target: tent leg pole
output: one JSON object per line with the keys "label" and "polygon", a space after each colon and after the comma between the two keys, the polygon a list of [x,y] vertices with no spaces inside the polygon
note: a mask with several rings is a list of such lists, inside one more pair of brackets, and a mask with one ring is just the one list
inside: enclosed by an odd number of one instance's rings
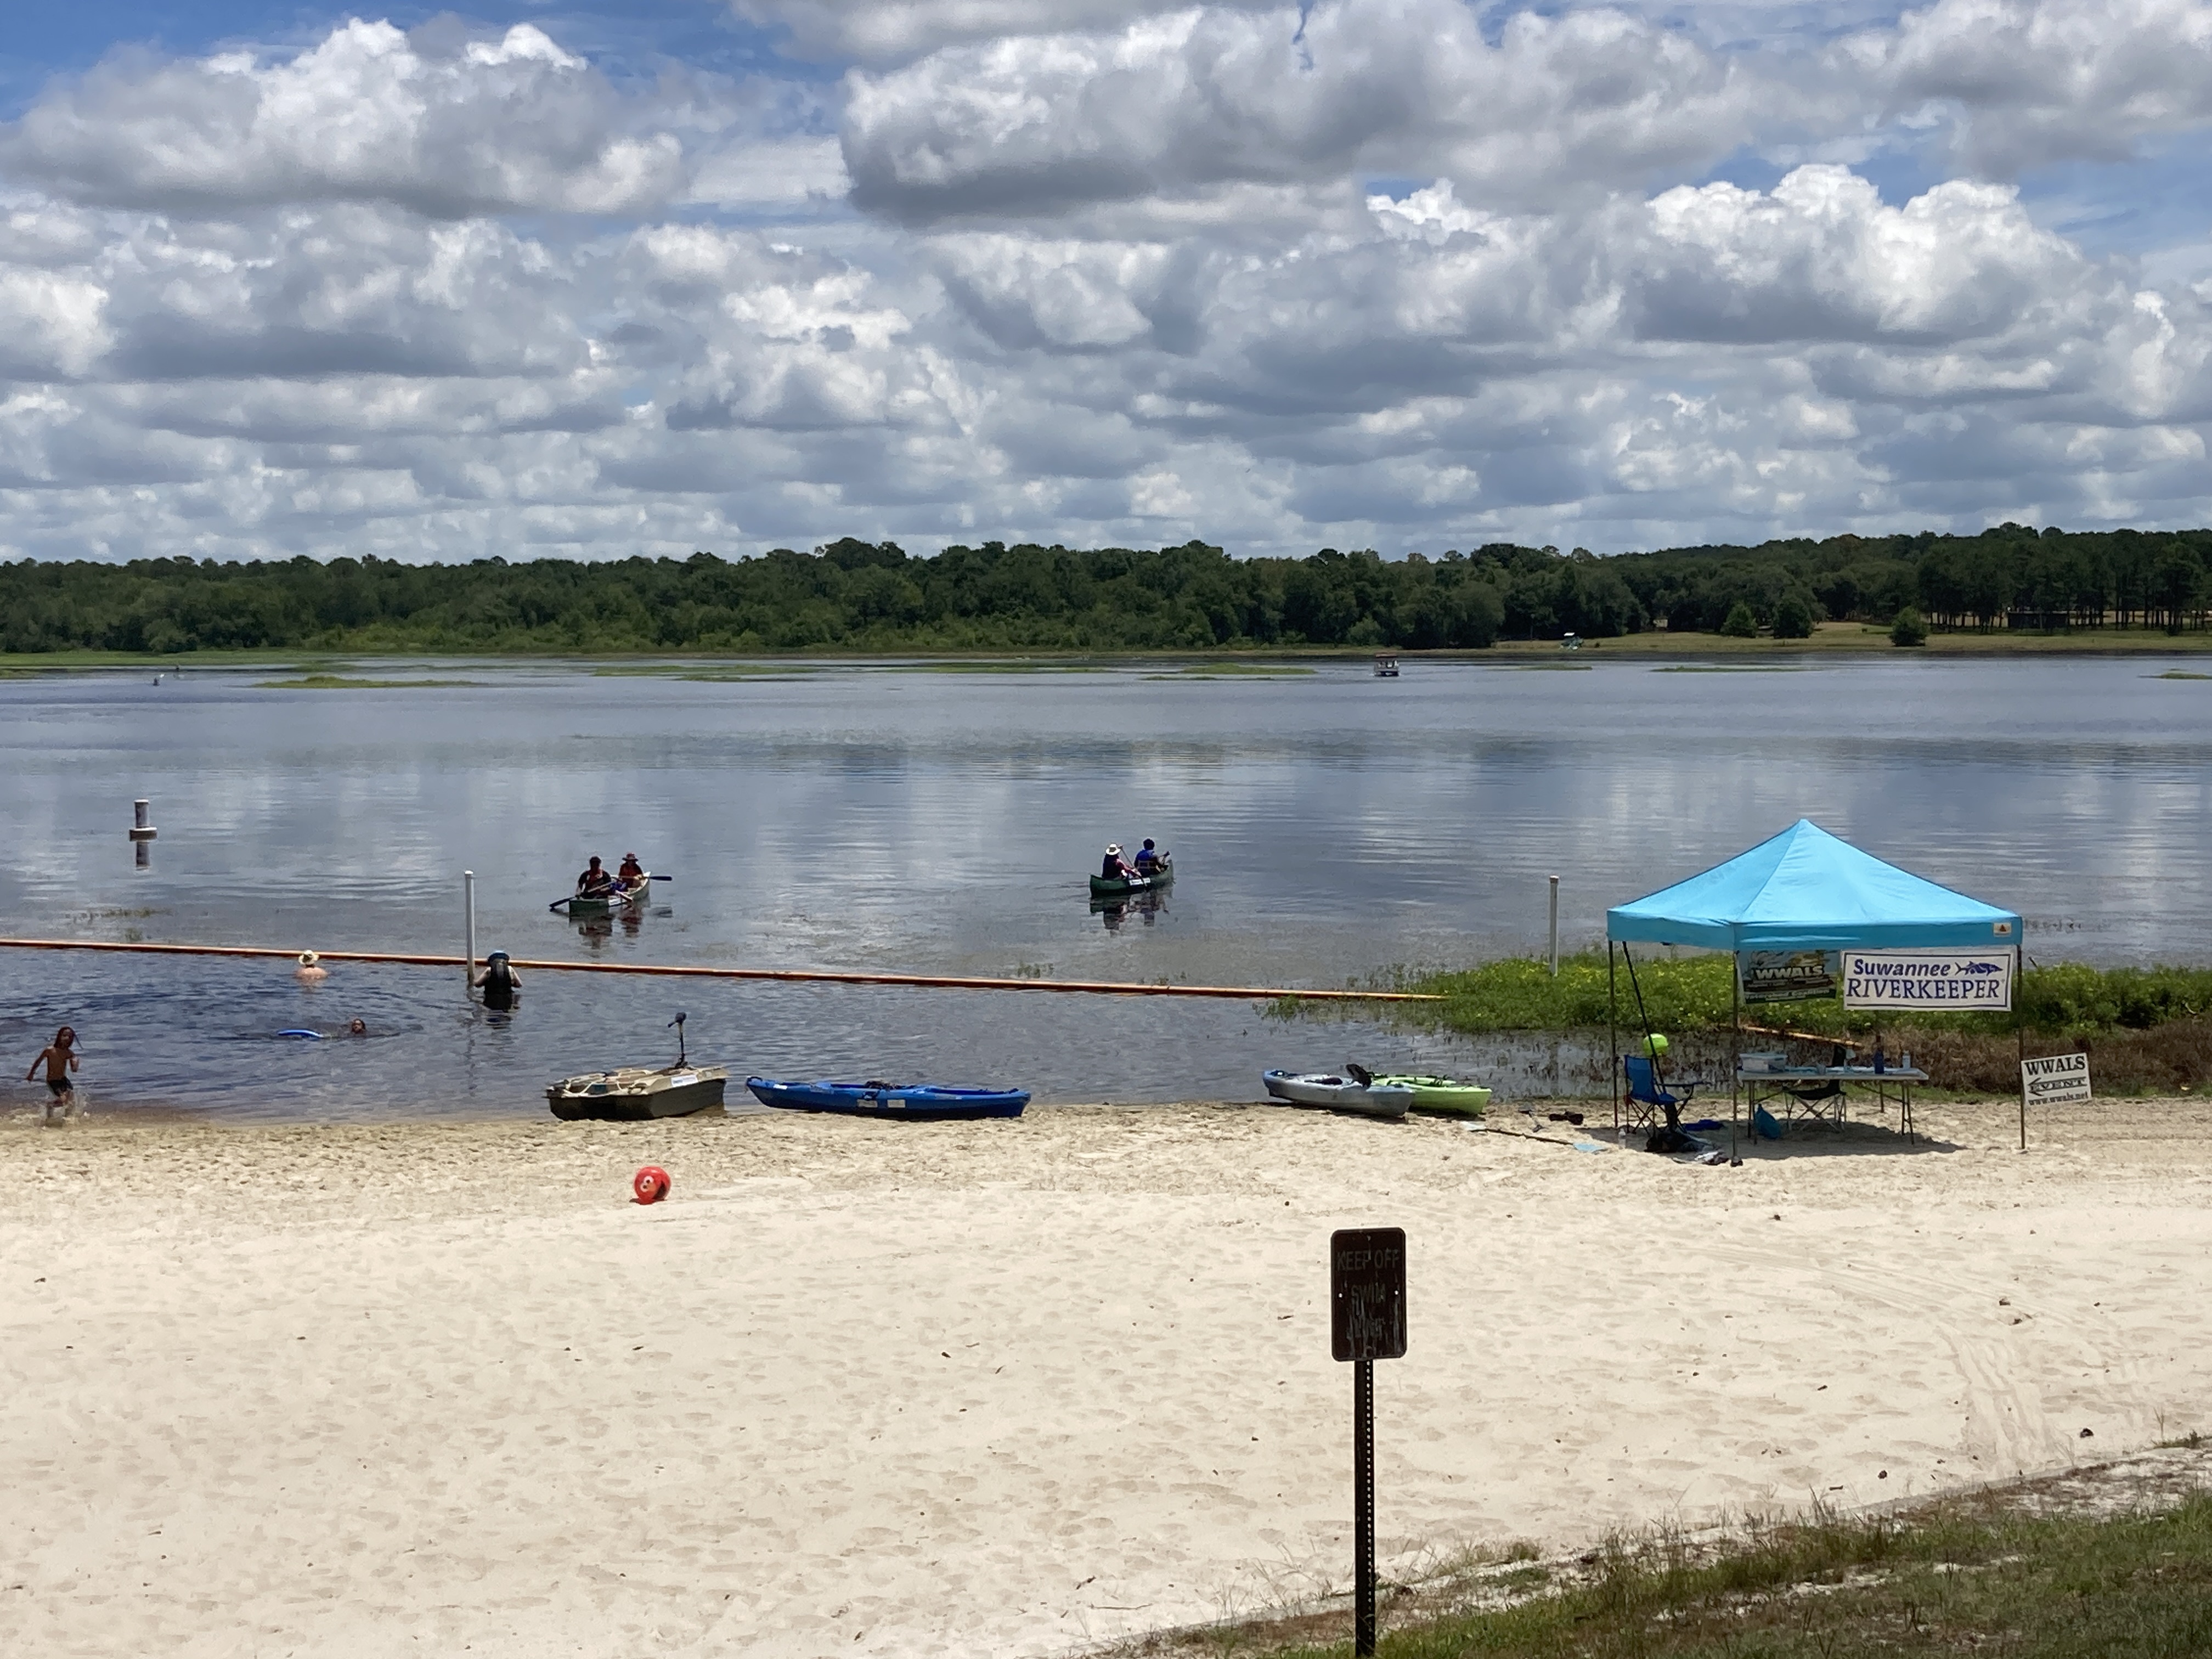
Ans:
{"label": "tent leg pole", "polygon": [[2021,1152],[2027,1151],[2027,1089],[2025,1080],[2025,1029],[2021,977],[2024,968],[2024,946],[2016,945],[2013,989],[2018,1055],[2023,1078],[2021,1099],[2019,1143]]}
{"label": "tent leg pole", "polygon": [[1740,1110],[1739,1098],[1741,1081],[1737,1074],[1741,1067],[1741,977],[1735,952],[1731,951],[1732,1006],[1732,1030],[1731,1049],[1728,1058],[1731,1086],[1730,1150],[1732,1163],[1741,1163],[1737,1126]]}
{"label": "tent leg pole", "polygon": [[1608,1091],[1611,1096],[1616,1140],[1620,1139],[1622,1132],[1622,1110],[1620,1060],[1617,1048],[1617,994],[1614,942],[1608,938],[1608,1034],[1607,1052]]}

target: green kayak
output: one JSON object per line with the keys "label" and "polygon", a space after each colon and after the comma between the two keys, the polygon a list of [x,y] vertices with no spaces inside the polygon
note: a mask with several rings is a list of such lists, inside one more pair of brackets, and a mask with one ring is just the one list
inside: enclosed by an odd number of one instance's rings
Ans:
{"label": "green kayak", "polygon": [[1375,1077],[1373,1086],[1406,1087],[1413,1091],[1410,1109],[1415,1112],[1461,1116],[1483,1116],[1492,1092],[1489,1088],[1431,1076],[1393,1075]]}

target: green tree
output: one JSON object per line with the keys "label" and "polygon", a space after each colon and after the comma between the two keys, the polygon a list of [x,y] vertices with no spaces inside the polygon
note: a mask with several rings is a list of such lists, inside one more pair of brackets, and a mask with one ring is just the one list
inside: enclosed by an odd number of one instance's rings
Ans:
{"label": "green tree", "polygon": [[1811,608],[1803,599],[1794,593],[1784,598],[1777,606],[1773,625],[1773,633],[1776,638],[1808,639],[1814,632],[1814,617]]}
{"label": "green tree", "polygon": [[1740,600],[1730,608],[1718,631],[1724,636],[1737,638],[1756,638],[1759,630],[1756,618],[1748,604]]}
{"label": "green tree", "polygon": [[1899,610],[1889,630],[1893,646],[1903,647],[1924,646],[1928,636],[1928,629],[1917,609],[1909,605]]}

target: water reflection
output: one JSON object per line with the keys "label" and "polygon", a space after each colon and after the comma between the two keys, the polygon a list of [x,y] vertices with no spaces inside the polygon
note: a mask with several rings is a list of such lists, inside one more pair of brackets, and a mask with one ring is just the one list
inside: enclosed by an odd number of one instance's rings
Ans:
{"label": "water reflection", "polygon": [[[1400,681],[1375,682],[1364,663],[1291,679],[1161,680],[1144,670],[1014,677],[824,671],[797,678],[704,683],[543,666],[469,665],[481,686],[336,692],[258,688],[263,674],[197,671],[154,689],[141,674],[0,681],[0,908],[82,936],[459,953],[461,869],[477,871],[478,948],[539,957],[1297,986],[1541,948],[1548,874],[1561,876],[1561,934],[1569,949],[1599,939],[1604,908],[1718,862],[1803,815],[1916,872],[2025,912],[2031,953],[2103,962],[2202,958],[2212,926],[2203,826],[2212,808],[2212,683],[2157,680],[2166,661],[1875,659],[1773,674],[1669,673],[1615,661],[1571,674],[1411,661]],[[632,1058],[628,1033],[667,1018],[649,984],[534,975],[513,1022],[457,1007],[459,972],[342,973],[324,994],[371,1022],[417,1031],[409,1060],[266,1051],[240,1068],[229,1034],[310,1024],[292,986],[246,981],[219,965],[0,955],[0,1038],[68,1020],[98,1053],[104,1088],[226,1112],[535,1110],[546,1079]],[[753,991],[694,1010],[696,1041],[753,1070],[1012,1078],[1049,1099],[1249,1097],[1261,1068],[1334,1066],[1337,1039],[1255,1021],[1242,1005],[1161,1005],[1141,1048],[1094,1039],[1119,1024],[1084,999]],[[568,921],[545,909],[592,847],[638,847],[675,880],[649,909]],[[1140,823],[1177,849],[1174,891],[1078,908],[1111,824]],[[1376,1068],[1464,1073],[1469,1055],[1379,1032],[1361,1050]],[[160,805],[161,856],[141,865],[117,832],[139,797]],[[1548,1074],[1552,1057],[1492,1056],[1497,1067]]]}
{"label": "water reflection", "polygon": [[1091,898],[1090,904],[1091,911],[1100,915],[1106,931],[1110,933],[1119,932],[1129,916],[1135,915],[1146,927],[1153,926],[1168,908],[1167,893],[1156,891],[1130,896]]}

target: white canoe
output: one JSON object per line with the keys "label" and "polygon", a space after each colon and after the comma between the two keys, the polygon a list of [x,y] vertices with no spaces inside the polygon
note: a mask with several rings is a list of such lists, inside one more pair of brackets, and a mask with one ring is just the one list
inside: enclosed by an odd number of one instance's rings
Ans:
{"label": "white canoe", "polygon": [[1263,1073],[1263,1082],[1269,1094],[1296,1104],[1317,1107],[1386,1119],[1401,1119],[1407,1114],[1414,1092],[1408,1087],[1384,1085],[1364,1086],[1352,1078],[1329,1073],[1296,1074],[1279,1070]]}

